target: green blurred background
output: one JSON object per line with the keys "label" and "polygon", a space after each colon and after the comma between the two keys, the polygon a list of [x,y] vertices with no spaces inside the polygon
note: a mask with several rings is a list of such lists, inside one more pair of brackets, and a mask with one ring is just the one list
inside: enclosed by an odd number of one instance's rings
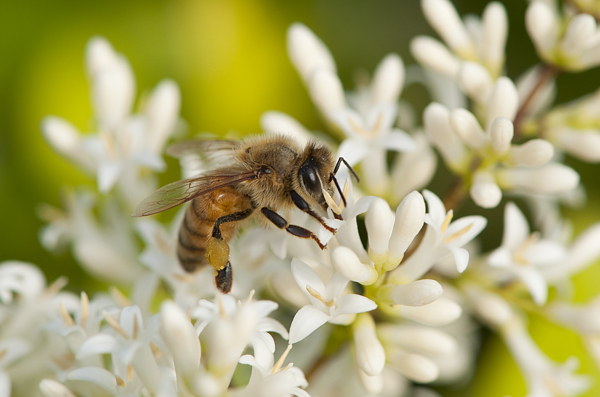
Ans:
{"label": "green blurred background", "polygon": [[[40,135],[39,122],[46,115],[56,115],[71,121],[84,132],[92,129],[88,86],[83,67],[84,47],[90,36],[101,34],[129,59],[136,76],[138,95],[151,89],[163,78],[172,78],[180,85],[182,96],[182,118],[187,122],[190,134],[204,131],[219,134],[235,131],[241,134],[259,133],[259,117],[265,110],[279,110],[294,116],[310,129],[325,130],[287,56],[285,38],[287,26],[296,21],[304,22],[329,46],[338,64],[339,73],[346,88],[353,88],[352,75],[359,67],[371,71],[388,52],[399,52],[407,65],[415,63],[409,53],[409,40],[417,34],[434,34],[424,20],[417,1],[352,1],[200,0],[166,1],[161,0],[107,1],[28,0],[0,2],[0,210],[0,260],[15,259],[31,262],[41,267],[50,281],[67,274],[72,290],[95,290],[99,286],[79,268],[69,253],[50,254],[40,246],[37,235],[43,223],[34,214],[40,202],[61,207],[60,194],[63,187],[94,183],[51,150]],[[443,390],[444,395],[499,396],[525,394],[524,384],[508,353],[497,338],[487,335],[475,379],[468,385]],[[562,362],[573,353],[582,358],[582,371],[599,378],[597,371],[576,335],[538,319],[532,319],[531,329],[541,347],[551,358]],[[510,21],[507,74],[514,79],[538,59],[524,29],[525,1],[505,1]],[[568,158],[568,163],[580,171],[589,194],[589,205],[581,211],[569,213],[578,232],[600,220],[597,168]],[[571,100],[600,86],[600,73],[594,71],[559,77],[559,102]],[[600,270],[596,265],[577,277],[577,301],[586,301],[599,291]],[[423,88],[413,86],[404,91],[403,97],[414,103],[419,113],[429,99]],[[473,0],[455,2],[460,13],[481,13],[486,3]],[[170,169],[161,181],[167,182],[177,179],[179,172],[175,161],[169,161]],[[489,248],[499,243],[501,233],[491,230],[484,237]],[[479,212],[501,223],[501,210]],[[442,194],[446,181],[438,177],[432,190]],[[600,389],[597,385],[588,395],[600,395]]]}

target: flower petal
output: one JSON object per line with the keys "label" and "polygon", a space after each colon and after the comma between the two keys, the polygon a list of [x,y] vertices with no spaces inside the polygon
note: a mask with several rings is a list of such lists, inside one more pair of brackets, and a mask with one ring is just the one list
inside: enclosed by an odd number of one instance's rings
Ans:
{"label": "flower petal", "polygon": [[530,231],[527,221],[524,215],[514,203],[510,202],[506,204],[505,211],[504,227],[502,245],[512,251],[514,251],[529,237]]}
{"label": "flower petal", "polygon": [[116,379],[114,374],[100,367],[82,367],[70,372],[67,377],[70,380],[77,380],[91,382],[101,387],[114,396],[116,396]]}
{"label": "flower petal", "polygon": [[388,149],[400,152],[410,152],[415,151],[417,147],[415,142],[410,135],[403,131],[398,129],[394,129],[385,139],[383,146]]}
{"label": "flower petal", "polygon": [[515,272],[519,278],[525,285],[535,303],[539,306],[543,305],[547,302],[548,287],[547,283],[542,274],[536,269],[532,267],[515,267]]}
{"label": "flower petal", "polygon": [[377,304],[372,300],[361,295],[353,294],[349,294],[341,297],[337,302],[337,308],[335,311],[335,315],[336,317],[343,314],[348,314],[365,312],[373,310],[377,308]]}
{"label": "flower petal", "polygon": [[446,244],[456,247],[461,247],[463,246],[474,238],[484,229],[487,224],[487,219],[481,216],[475,216],[467,216],[459,219],[451,223],[446,230],[443,237]]}
{"label": "flower petal", "polygon": [[446,216],[446,210],[443,203],[439,197],[432,192],[428,190],[424,190],[423,195],[427,203],[428,209],[428,213],[437,226],[441,226]]}
{"label": "flower petal", "polygon": [[295,258],[292,260],[291,267],[292,273],[298,285],[304,294],[310,299],[313,304],[315,304],[315,298],[307,291],[306,287],[308,285],[322,295],[325,296],[326,292],[325,291],[326,289],[324,284],[318,275],[307,265],[303,262]]}
{"label": "flower petal", "polygon": [[332,317],[312,305],[306,305],[297,312],[292,321],[290,328],[290,333],[289,343],[292,344],[296,343],[302,340],[328,321]]}

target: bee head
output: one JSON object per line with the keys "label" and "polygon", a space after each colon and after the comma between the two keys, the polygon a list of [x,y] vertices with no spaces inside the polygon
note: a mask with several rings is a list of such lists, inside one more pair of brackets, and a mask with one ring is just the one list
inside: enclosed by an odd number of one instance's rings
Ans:
{"label": "bee head", "polygon": [[323,188],[332,194],[333,191],[329,182],[329,176],[332,171],[334,163],[332,154],[329,148],[315,144],[310,143],[306,148],[302,157],[302,162],[298,170],[298,181],[301,188],[305,193],[316,201],[325,208],[326,204],[323,195]]}

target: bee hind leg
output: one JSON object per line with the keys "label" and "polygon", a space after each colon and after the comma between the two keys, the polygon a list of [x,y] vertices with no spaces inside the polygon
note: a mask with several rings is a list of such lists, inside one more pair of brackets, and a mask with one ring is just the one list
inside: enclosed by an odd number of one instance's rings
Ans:
{"label": "bee hind leg", "polygon": [[266,218],[276,226],[281,229],[285,229],[289,233],[297,237],[304,238],[310,238],[314,240],[322,250],[326,248],[327,245],[322,243],[321,242],[316,235],[309,230],[299,226],[295,225],[291,225],[281,216],[274,211],[266,207],[262,207],[261,211]]}
{"label": "bee hind leg", "polygon": [[223,238],[220,228],[221,224],[229,222],[241,221],[249,216],[254,212],[254,207],[249,209],[221,217],[216,220],[213,227],[212,235],[208,241],[206,255],[208,261],[215,270],[215,281],[218,289],[225,293],[230,291],[232,283],[232,274],[231,265],[229,261],[229,253],[230,251],[228,243]]}
{"label": "bee hind leg", "polygon": [[231,265],[228,260],[224,268],[218,271],[215,270],[215,282],[217,287],[222,293],[226,294],[230,292],[231,290],[233,279],[233,274]]}

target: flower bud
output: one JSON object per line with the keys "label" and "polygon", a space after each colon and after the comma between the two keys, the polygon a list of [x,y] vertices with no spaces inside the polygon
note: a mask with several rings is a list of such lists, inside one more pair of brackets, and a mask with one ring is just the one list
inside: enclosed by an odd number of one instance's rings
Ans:
{"label": "flower bud", "polygon": [[384,349],[375,332],[375,324],[370,314],[366,313],[359,313],[355,321],[352,326],[357,363],[360,369],[364,371],[367,375],[372,376],[380,374],[384,367],[386,359]]}
{"label": "flower bud", "polygon": [[478,102],[483,103],[488,99],[493,86],[493,81],[487,69],[479,63],[471,62],[467,61],[462,63],[458,77],[458,83],[462,90],[470,97]]}
{"label": "flower bud", "polygon": [[450,167],[459,170],[466,166],[467,158],[467,154],[466,149],[458,136],[453,131],[450,125],[449,116],[449,111],[445,106],[434,102],[427,106],[424,112],[424,126],[429,136]]}
{"label": "flower bud", "polygon": [[488,129],[494,120],[499,117],[504,117],[512,121],[516,114],[519,102],[519,98],[518,93],[514,84],[508,77],[500,77],[496,82],[487,105],[487,112],[486,117]]}
{"label": "flower bud", "polygon": [[438,299],[443,293],[443,288],[437,281],[428,279],[422,279],[403,285],[397,285],[390,294],[390,296],[394,303],[397,304],[416,307],[426,305],[431,303]]}
{"label": "flower bud", "polygon": [[[41,393],[45,397],[75,397],[75,394],[69,389],[61,383],[54,380],[48,379],[43,379],[39,384],[39,389]],[[5,395],[8,396],[10,393]]]}
{"label": "flower bud", "polygon": [[461,19],[453,5],[447,0],[422,0],[421,5],[425,16],[429,23],[443,39],[453,51],[463,58],[468,59],[473,58],[475,54],[474,46]]}
{"label": "flower bud", "polygon": [[324,114],[342,108],[346,106],[343,88],[338,76],[329,70],[319,69],[314,72],[308,82],[308,89],[311,95],[312,100],[320,111]]}
{"label": "flower bud", "polygon": [[418,36],[411,41],[410,46],[411,52],[417,61],[422,64],[425,68],[429,69],[450,77],[454,77],[459,72],[460,66],[460,61],[440,42],[432,38],[425,36]]}
{"label": "flower bud", "polygon": [[388,242],[394,226],[394,215],[386,201],[378,198],[373,201],[366,214],[365,219],[365,226],[367,230],[369,245],[369,257],[376,263],[381,263],[386,260],[387,254]]}
{"label": "flower bud", "polygon": [[552,159],[554,152],[554,148],[550,142],[542,139],[533,139],[521,145],[515,145],[511,147],[509,155],[510,162],[516,165],[524,165],[534,167],[543,165]]}
{"label": "flower bud", "polygon": [[570,21],[564,34],[560,44],[560,48],[564,53],[572,56],[576,56],[587,49],[587,47],[596,33],[597,28],[595,18],[588,14],[582,13],[574,16]]}
{"label": "flower bud", "polygon": [[332,264],[338,273],[350,280],[358,282],[364,285],[369,285],[375,282],[378,277],[378,273],[372,265],[362,263],[354,252],[350,248],[343,246],[339,246],[332,251],[331,258]]}
{"label": "flower bud", "polygon": [[330,52],[324,43],[307,27],[301,23],[294,23],[289,28],[287,34],[287,42],[288,54],[292,63],[304,81],[308,81],[312,73],[316,70],[323,69],[335,73],[336,69],[335,62]]}
{"label": "flower bud", "polygon": [[395,54],[388,54],[379,64],[374,72],[373,79],[371,86],[371,98],[373,103],[382,104],[388,103],[392,104],[396,104],[404,83],[405,71],[403,62],[399,55]]}
{"label": "flower bud", "polygon": [[539,53],[545,54],[549,52],[554,45],[558,32],[559,25],[557,16],[550,6],[542,1],[534,1],[528,6],[526,13],[526,28]]}
{"label": "flower bud", "polygon": [[450,112],[450,123],[454,131],[463,141],[466,144],[472,148],[477,149],[482,149],[486,142],[487,141],[485,133],[474,115],[466,109],[455,109]]}
{"label": "flower bud", "polygon": [[491,2],[485,8],[482,16],[483,36],[483,45],[481,45],[482,57],[483,61],[488,67],[492,74],[496,76],[500,74],[504,59],[504,53],[507,35],[508,27],[507,15],[505,7],[499,2]]}
{"label": "flower bud", "polygon": [[419,383],[427,383],[436,380],[439,375],[439,370],[433,361],[421,355],[417,354],[407,353],[403,351],[395,351],[389,359],[392,364],[401,374],[409,379]]}
{"label": "flower bud", "polygon": [[563,148],[569,153],[587,162],[596,162],[600,161],[600,131],[596,130],[578,130],[564,127],[555,132],[556,139]]}
{"label": "flower bud", "polygon": [[470,289],[468,293],[475,310],[479,316],[480,316],[486,321],[495,326],[501,326],[507,324],[514,316],[513,312],[509,304],[502,298],[494,294],[484,292],[478,289]]}
{"label": "flower bud", "polygon": [[398,314],[425,325],[437,326],[451,323],[460,317],[462,313],[462,309],[460,305],[449,299],[444,297],[440,297],[432,303],[422,306],[415,307],[399,305],[395,308]]}
{"label": "flower bud", "polygon": [[373,376],[368,375],[366,372],[359,368],[357,372],[358,373],[358,377],[363,388],[369,395],[380,395],[384,387],[384,379],[381,373]]}
{"label": "flower bud", "polygon": [[498,117],[492,121],[490,128],[490,143],[493,149],[497,154],[502,155],[506,153],[510,148],[511,142],[514,135],[514,127],[512,123],[509,119],[502,117]]}
{"label": "flower bud", "polygon": [[507,189],[515,189],[533,193],[548,194],[556,194],[566,192],[575,189],[579,182],[579,176],[577,172],[571,168],[562,164],[556,163],[549,163],[539,168],[531,169],[515,168],[517,169],[502,169],[497,172],[497,180],[500,186]]}
{"label": "flower bud", "polygon": [[477,205],[483,208],[495,208],[500,203],[502,196],[502,192],[500,188],[496,183],[492,174],[486,171],[480,171],[475,174],[473,178],[473,183],[470,189],[470,196]]}
{"label": "flower bud", "polygon": [[387,323],[377,327],[377,333],[381,341],[385,344],[392,344],[415,351],[421,352],[429,355],[438,356],[453,354],[459,348],[456,339],[445,332],[434,328],[415,325],[399,325]]}
{"label": "flower bud", "polygon": [[423,226],[425,217],[425,203],[422,195],[418,191],[413,191],[404,198],[396,210],[396,215],[393,229],[388,244],[390,266],[384,267],[384,270],[393,270],[391,266],[399,264],[407,248],[412,242]]}

